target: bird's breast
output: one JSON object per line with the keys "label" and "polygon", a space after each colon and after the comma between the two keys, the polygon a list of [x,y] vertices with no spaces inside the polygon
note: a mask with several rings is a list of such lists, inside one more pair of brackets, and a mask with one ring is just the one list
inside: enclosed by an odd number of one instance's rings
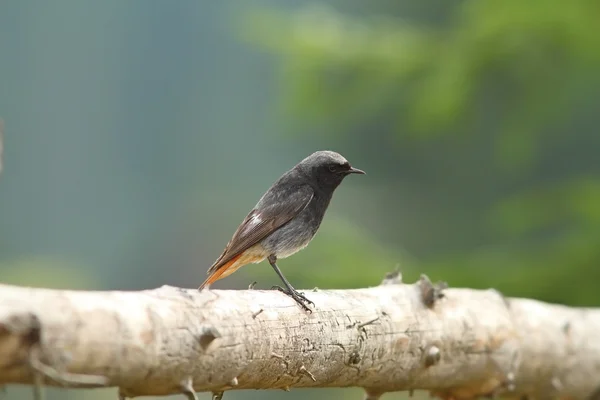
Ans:
{"label": "bird's breast", "polygon": [[307,246],[315,235],[319,228],[325,212],[326,204],[323,208],[320,204],[311,202],[307,207],[288,223],[270,235],[261,242],[263,247],[279,258],[285,258],[301,250]]}

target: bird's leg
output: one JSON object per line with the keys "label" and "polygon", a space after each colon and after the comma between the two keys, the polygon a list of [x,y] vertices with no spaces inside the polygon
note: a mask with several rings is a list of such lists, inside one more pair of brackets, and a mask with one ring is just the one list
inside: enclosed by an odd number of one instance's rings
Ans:
{"label": "bird's leg", "polygon": [[307,298],[301,293],[294,289],[287,279],[284,276],[276,264],[277,259],[275,255],[270,255],[268,258],[269,263],[273,268],[284,284],[286,288],[285,289],[279,286],[275,286],[273,287],[291,297],[306,311],[312,311],[306,306],[305,302],[306,303],[314,305],[314,303]]}

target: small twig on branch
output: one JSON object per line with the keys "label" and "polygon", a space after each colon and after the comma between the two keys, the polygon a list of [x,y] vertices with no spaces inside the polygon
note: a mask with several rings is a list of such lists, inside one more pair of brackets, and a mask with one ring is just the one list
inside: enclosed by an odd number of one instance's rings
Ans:
{"label": "small twig on branch", "polygon": [[29,362],[31,367],[36,373],[42,377],[46,377],[63,386],[68,387],[78,387],[78,386],[90,388],[95,387],[104,387],[108,386],[109,380],[102,376],[76,374],[64,372],[60,372],[50,366],[46,365],[40,361],[39,356],[40,351],[38,346],[33,346],[30,350],[30,357]]}
{"label": "small twig on branch", "polygon": [[193,382],[191,377],[188,377],[182,381],[181,386],[182,393],[189,399],[187,400],[198,400],[198,399],[194,390],[192,381]]}
{"label": "small twig on branch", "polygon": [[379,320],[379,317],[375,317],[377,318],[371,319],[371,320],[364,323],[361,323],[357,325],[357,328],[360,329],[364,328],[364,327],[374,323],[375,322]]}

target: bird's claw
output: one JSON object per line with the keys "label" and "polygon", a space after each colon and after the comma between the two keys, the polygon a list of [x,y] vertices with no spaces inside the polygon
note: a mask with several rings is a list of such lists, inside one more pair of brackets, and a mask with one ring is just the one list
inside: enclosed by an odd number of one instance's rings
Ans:
{"label": "bird's claw", "polygon": [[314,302],[313,302],[306,297],[305,298],[304,294],[293,289],[291,291],[276,285],[272,287],[272,291],[275,289],[291,297],[306,311],[313,312],[306,304],[310,304],[314,306]]}

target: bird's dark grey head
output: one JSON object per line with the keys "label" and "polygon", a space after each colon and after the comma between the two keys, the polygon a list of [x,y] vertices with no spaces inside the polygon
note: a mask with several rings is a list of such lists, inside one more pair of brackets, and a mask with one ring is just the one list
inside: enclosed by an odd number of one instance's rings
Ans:
{"label": "bird's dark grey head", "polygon": [[338,153],[331,151],[318,151],[306,157],[295,167],[305,175],[309,177],[313,183],[324,189],[335,189],[341,183],[344,178],[350,174],[366,174],[362,170],[352,167],[346,159]]}

